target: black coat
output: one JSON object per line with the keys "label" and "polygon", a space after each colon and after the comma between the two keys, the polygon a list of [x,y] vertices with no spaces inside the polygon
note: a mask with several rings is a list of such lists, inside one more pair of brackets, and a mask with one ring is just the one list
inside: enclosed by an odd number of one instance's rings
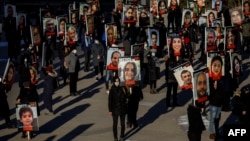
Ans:
{"label": "black coat", "polygon": [[202,119],[201,114],[201,109],[197,107],[192,106],[194,105],[189,105],[187,111],[188,115],[189,129],[188,129],[189,131],[187,132],[192,133],[202,133],[203,130],[205,130],[205,126]]}
{"label": "black coat", "polygon": [[112,112],[113,115],[123,115],[127,113],[127,93],[126,88],[119,86],[117,87],[113,85],[111,88],[109,95],[108,102],[109,113],[110,112]]}
{"label": "black coat", "polygon": [[1,82],[0,85],[0,108],[1,106],[0,111],[0,116],[6,117],[4,116],[10,116],[10,112],[8,103],[7,98],[7,96],[5,92],[5,88],[3,84]]}
{"label": "black coat", "polygon": [[222,80],[217,80],[217,89],[214,88],[214,85],[215,81],[210,78],[209,79],[210,94],[209,97],[209,104],[214,106],[221,107],[223,103],[223,98],[224,100],[222,90],[225,88],[223,88],[224,86]]}

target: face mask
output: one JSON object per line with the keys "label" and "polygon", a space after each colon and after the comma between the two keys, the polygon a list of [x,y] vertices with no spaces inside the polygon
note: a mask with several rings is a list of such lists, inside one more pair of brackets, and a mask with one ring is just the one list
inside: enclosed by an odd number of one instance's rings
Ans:
{"label": "face mask", "polygon": [[156,56],[155,55],[154,51],[153,53],[151,53],[152,56]]}
{"label": "face mask", "polygon": [[75,55],[77,52],[77,50],[75,49],[72,51]]}
{"label": "face mask", "polygon": [[144,44],[144,49],[147,49],[147,44]]}
{"label": "face mask", "polygon": [[27,58],[26,59],[25,57],[24,62],[27,62]]}
{"label": "face mask", "polygon": [[115,82],[114,84],[115,86],[119,86],[119,82]]}
{"label": "face mask", "polygon": [[94,43],[99,44],[99,41],[97,40],[94,41],[96,42]]}

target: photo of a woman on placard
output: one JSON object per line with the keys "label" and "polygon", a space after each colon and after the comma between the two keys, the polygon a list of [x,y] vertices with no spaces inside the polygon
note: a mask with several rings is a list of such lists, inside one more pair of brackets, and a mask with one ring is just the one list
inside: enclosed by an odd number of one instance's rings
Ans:
{"label": "photo of a woman on placard", "polygon": [[152,0],[151,5],[150,11],[153,15],[157,15],[158,11],[158,0]]}
{"label": "photo of a woman on placard", "polygon": [[234,28],[228,28],[226,34],[226,48],[229,49],[235,49],[236,47],[235,40],[236,42],[236,35],[234,30],[232,29]]}
{"label": "photo of a woman on placard", "polygon": [[11,88],[14,82],[15,71],[15,67],[13,63],[12,63],[9,59],[5,69],[4,76],[3,75],[4,79],[3,84],[7,85],[6,86],[6,90],[8,91],[12,89]]}
{"label": "photo of a woman on placard", "polygon": [[216,39],[216,43],[217,49],[221,50],[222,52],[224,49],[224,34],[221,26],[220,23],[216,23],[215,28]]}
{"label": "photo of a woman on placard", "polygon": [[41,37],[40,28],[37,26],[31,26],[31,32],[32,38],[32,42],[34,46],[37,46],[41,44]]}
{"label": "photo of a woman on placard", "polygon": [[221,57],[219,56],[214,56],[211,61],[209,73],[210,73],[209,76],[214,80],[219,80],[221,78],[222,74],[223,62]]}
{"label": "photo of a woman on placard", "polygon": [[167,5],[165,0],[161,0],[158,2],[158,6],[159,14],[162,15],[167,13]]}
{"label": "photo of a woman on placard", "polygon": [[123,1],[121,0],[117,0],[115,1],[116,3],[115,2],[116,7],[116,11],[120,13],[121,12],[123,11]]}
{"label": "photo of a woman on placard", "polygon": [[188,28],[192,23],[192,14],[190,10],[185,10],[184,12],[184,16],[182,18],[182,24],[183,28]]}
{"label": "photo of a woman on placard", "polygon": [[173,53],[175,57],[180,56],[181,56],[182,42],[182,41],[181,37],[173,37],[171,40],[171,44],[170,45],[173,50]]}
{"label": "photo of a woman on placard", "polygon": [[234,56],[232,61],[233,67],[233,75],[237,77],[239,77],[241,74],[241,61],[238,56]]}

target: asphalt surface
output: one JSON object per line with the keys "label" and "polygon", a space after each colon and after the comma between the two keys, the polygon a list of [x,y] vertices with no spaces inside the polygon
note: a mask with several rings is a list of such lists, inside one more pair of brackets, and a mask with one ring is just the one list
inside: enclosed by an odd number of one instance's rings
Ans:
{"label": "asphalt surface", "polygon": [[[108,113],[108,95],[106,92],[104,80],[95,81],[94,71],[86,72],[83,71],[83,52],[78,48],[78,55],[80,56],[81,70],[79,73],[79,79],[77,84],[77,88],[80,95],[76,96],[69,96],[69,86],[60,86],[53,95],[53,108],[56,114],[52,115],[45,115],[46,110],[44,109],[43,100],[43,80],[39,78],[38,89],[40,100],[39,105],[41,110],[41,114],[39,117],[39,130],[36,136],[30,140],[43,141],[96,141],[100,140],[105,141],[113,141],[112,126],[112,118]],[[161,62],[161,78],[157,81],[158,94],[149,94],[149,86],[143,86],[144,99],[140,102],[138,114],[137,116],[140,127],[136,129],[126,128],[126,141],[177,141],[188,141],[187,134],[188,125],[187,118],[187,106],[191,103],[192,95],[178,90],[178,101],[182,106],[170,108],[166,109],[165,100],[167,87],[166,86],[164,72],[165,67],[163,59]],[[3,118],[1,116],[0,121],[0,141],[23,141],[28,139],[21,139],[21,133],[16,129],[7,129]],[[19,92],[18,84],[16,81],[8,95],[8,100],[11,111],[11,119],[14,124],[16,124],[15,111],[15,100]],[[250,83],[249,72],[249,64],[250,60],[247,56],[243,61],[244,69],[246,72],[240,82],[240,88],[245,85]],[[231,112],[222,112],[220,124],[221,126],[225,123],[231,122],[232,123],[237,122],[234,116],[231,115]],[[202,133],[202,141],[210,141],[208,128]],[[57,57],[54,62],[57,72],[59,72],[59,60]],[[201,67],[201,65],[198,60],[194,60],[194,69]],[[203,118],[205,125],[208,127],[209,116]],[[118,128],[118,136],[120,132],[120,125]],[[59,79],[60,84],[63,83],[60,77]]]}

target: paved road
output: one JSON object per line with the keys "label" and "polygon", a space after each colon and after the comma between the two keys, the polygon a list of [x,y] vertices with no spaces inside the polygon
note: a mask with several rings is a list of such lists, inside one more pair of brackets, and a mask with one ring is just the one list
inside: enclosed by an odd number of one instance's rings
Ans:
{"label": "paved road", "polygon": [[[80,71],[78,85],[78,90],[82,95],[73,97],[69,96],[69,89],[68,85],[57,89],[53,95],[53,99],[55,115],[51,116],[45,114],[44,106],[42,100],[42,92],[43,90],[42,85],[43,81],[40,79],[38,86],[38,90],[41,99],[39,103],[41,110],[41,114],[39,118],[40,129],[37,136],[31,140],[42,141],[89,141],[96,141],[100,140],[105,141],[113,141],[112,130],[112,117],[108,115],[108,111],[107,100],[108,96],[106,93],[104,81],[95,81],[94,72],[88,72]],[[166,87],[163,69],[164,69],[164,64],[162,60],[161,67],[161,78],[157,83],[159,94],[149,94],[149,86],[143,88],[144,98],[140,103],[138,117],[140,128],[132,131],[126,127],[127,141],[156,141],[154,140],[163,141],[188,141],[186,133],[188,125],[187,122],[187,114],[186,110],[189,103],[191,103],[191,95],[188,93],[179,93],[178,97],[180,101],[178,102],[184,106],[166,109],[165,104]],[[0,141],[21,141],[26,139],[21,139],[21,133],[16,130],[18,129],[6,129],[3,118],[0,119]],[[12,114],[11,117],[13,123],[16,123],[15,118],[15,100],[19,91],[18,85],[16,82],[12,89],[8,94],[8,99]],[[225,122],[232,121],[235,119],[231,116],[229,112],[222,112],[222,116],[221,125]],[[202,135],[202,141],[209,141],[209,134],[207,129]],[[241,87],[248,83],[250,79],[248,75],[242,79]],[[243,62],[246,69],[249,75],[249,59],[245,59]],[[83,67],[83,62],[82,51],[78,49],[78,52],[81,57],[81,67]],[[208,117],[203,117],[206,126],[208,126]],[[58,57],[53,64],[58,64]],[[196,67],[200,66],[196,62]],[[57,71],[60,67],[56,67]]]}

